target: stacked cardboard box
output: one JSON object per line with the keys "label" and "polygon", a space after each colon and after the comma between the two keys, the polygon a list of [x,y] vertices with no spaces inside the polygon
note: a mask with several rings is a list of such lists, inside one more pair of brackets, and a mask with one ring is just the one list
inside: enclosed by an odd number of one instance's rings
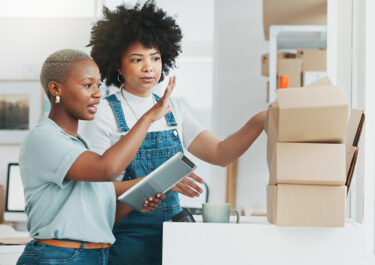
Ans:
{"label": "stacked cardboard box", "polygon": [[271,104],[268,110],[265,128],[268,135],[267,152],[267,161],[270,171],[270,181],[267,187],[267,206],[268,218],[271,223],[281,225],[328,226],[343,226],[345,218],[346,188],[345,183],[346,179],[345,142],[347,127],[347,118],[348,108],[344,93],[341,88],[333,86],[323,86],[313,87],[292,88],[277,91],[277,100]]}

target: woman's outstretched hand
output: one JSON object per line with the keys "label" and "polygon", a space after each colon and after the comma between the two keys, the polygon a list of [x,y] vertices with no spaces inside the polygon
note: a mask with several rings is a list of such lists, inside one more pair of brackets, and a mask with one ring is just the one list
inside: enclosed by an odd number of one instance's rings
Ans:
{"label": "woman's outstretched hand", "polygon": [[140,211],[143,212],[151,212],[157,208],[160,202],[166,198],[165,194],[161,193],[159,193],[154,196],[147,198],[144,203],[144,208]]}
{"label": "woman's outstretched hand", "polygon": [[176,78],[177,77],[173,76],[169,78],[169,82],[163,96],[145,115],[148,115],[152,122],[158,120],[163,117],[170,112],[171,112],[171,109],[169,105],[169,99],[172,92],[175,86],[176,80]]}
{"label": "woman's outstretched hand", "polygon": [[192,198],[195,197],[199,197],[200,195],[203,191],[203,189],[192,180],[194,180],[199,183],[203,184],[204,183],[203,179],[194,173],[190,173],[188,176],[183,179],[172,188],[171,190],[175,191],[184,195]]}

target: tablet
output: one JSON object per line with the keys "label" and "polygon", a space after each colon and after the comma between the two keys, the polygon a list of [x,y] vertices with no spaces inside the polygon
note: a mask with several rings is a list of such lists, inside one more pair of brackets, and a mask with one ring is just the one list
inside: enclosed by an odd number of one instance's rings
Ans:
{"label": "tablet", "polygon": [[196,169],[196,165],[180,152],[173,156],[128,190],[124,193],[118,197],[118,200],[128,205],[137,210],[142,210],[144,207],[144,202],[149,196],[154,196],[158,193],[164,193],[170,189],[187,175]]}

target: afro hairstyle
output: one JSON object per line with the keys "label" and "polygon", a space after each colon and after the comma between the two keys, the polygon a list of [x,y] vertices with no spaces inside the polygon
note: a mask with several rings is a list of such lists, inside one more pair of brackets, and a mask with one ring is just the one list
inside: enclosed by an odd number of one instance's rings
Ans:
{"label": "afro hairstyle", "polygon": [[121,59],[123,52],[127,50],[129,46],[138,41],[148,48],[154,47],[160,50],[162,62],[162,73],[159,82],[164,79],[164,75],[168,75],[171,68],[175,67],[175,59],[181,52],[181,45],[182,33],[180,28],[173,17],[167,15],[165,11],[157,7],[153,0],[145,1],[142,7],[139,2],[132,7],[130,7],[125,4],[117,6],[115,10],[111,11],[105,7],[103,9],[104,18],[96,23],[92,29],[90,42],[87,46],[92,46],[91,55],[99,67],[101,74],[102,80],[105,80],[107,86],[114,85],[119,88],[122,84],[118,77],[118,70],[121,66]]}

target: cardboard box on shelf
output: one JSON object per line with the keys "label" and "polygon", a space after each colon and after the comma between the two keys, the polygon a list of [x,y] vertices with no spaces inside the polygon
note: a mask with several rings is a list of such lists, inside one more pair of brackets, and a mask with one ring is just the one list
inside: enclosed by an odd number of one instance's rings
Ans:
{"label": "cardboard box on shelf", "polygon": [[304,72],[309,71],[326,72],[326,50],[316,49],[297,49],[297,58],[298,58],[302,59],[303,63],[302,64],[302,71]]}
{"label": "cardboard box on shelf", "polygon": [[304,73],[303,71],[302,80],[303,86],[308,86],[313,83],[320,80],[324,77],[327,76],[327,72],[309,71],[305,71]]}
{"label": "cardboard box on shelf", "polygon": [[327,0],[306,0],[302,1],[298,0],[263,0],[263,24],[264,28],[265,38],[267,41],[269,38],[269,27],[272,25],[327,25]]}
{"label": "cardboard box on shelf", "polygon": [[[268,54],[263,54],[261,57],[261,75],[264,76],[269,76],[269,54],[267,53]],[[278,60],[281,59],[287,59],[287,58],[291,59],[296,58],[296,53],[293,53],[284,51],[280,51],[279,53],[278,51]]]}
{"label": "cardboard box on shelf", "polygon": [[[278,77],[283,76],[289,76],[289,87],[301,87],[302,85],[302,60],[300,59],[279,59],[277,65],[277,71]],[[279,84],[278,87],[280,87]]]}
{"label": "cardboard box on shelf", "polygon": [[346,199],[346,186],[293,185],[289,184],[280,184],[276,185],[267,185],[267,216],[270,223],[285,226],[328,226],[343,227],[345,219]]}
{"label": "cardboard box on shelf", "polygon": [[346,179],[345,144],[330,144],[308,143],[279,143],[281,142],[275,144],[271,160],[269,184],[303,184],[326,185],[337,185],[335,186],[345,185]]}
{"label": "cardboard box on shelf", "polygon": [[343,91],[340,87],[334,86],[327,86],[325,87],[309,87],[297,88],[279,89],[276,91],[277,97],[277,101],[269,106],[269,110],[274,108],[268,116],[271,117],[267,122],[273,121],[274,125],[269,128],[267,132],[274,127],[276,137],[276,141],[283,142],[322,142],[341,143],[345,141],[347,126],[347,118],[348,108],[346,99]]}

